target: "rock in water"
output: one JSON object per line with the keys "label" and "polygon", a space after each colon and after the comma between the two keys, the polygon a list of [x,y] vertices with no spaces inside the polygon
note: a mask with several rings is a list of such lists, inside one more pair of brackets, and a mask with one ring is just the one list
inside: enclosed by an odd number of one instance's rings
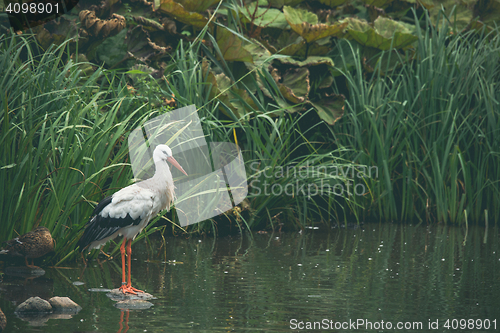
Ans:
{"label": "rock in water", "polygon": [[48,313],[52,312],[52,308],[51,304],[47,301],[42,299],[39,297],[31,297],[24,302],[17,306],[15,313],[26,314],[35,314]]}
{"label": "rock in water", "polygon": [[155,297],[148,293],[142,292],[138,292],[137,295],[131,294],[124,294],[119,288],[115,288],[108,293],[107,296],[114,301],[136,300],[141,300],[156,299]]}
{"label": "rock in water", "polygon": [[75,314],[79,312],[82,308],[76,303],[68,297],[60,297],[56,296],[54,297],[53,297],[48,301],[52,307],[53,311],[57,313],[62,313]]}
{"label": "rock in water", "polygon": [[153,304],[147,301],[143,300],[135,299],[137,300],[132,300],[128,299],[130,300],[118,301],[114,306],[120,309],[124,309],[143,310],[148,309],[153,306]]}

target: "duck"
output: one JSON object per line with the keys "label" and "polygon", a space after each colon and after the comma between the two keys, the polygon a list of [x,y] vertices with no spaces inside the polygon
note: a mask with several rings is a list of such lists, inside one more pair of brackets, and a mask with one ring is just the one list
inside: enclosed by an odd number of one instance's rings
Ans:
{"label": "duck", "polygon": [[[24,256],[26,267],[33,268],[37,267],[33,263],[33,259],[41,257],[54,250],[54,241],[48,228],[40,226],[35,229],[23,235],[10,240],[6,241],[6,245],[0,252],[0,254],[4,254],[14,256]],[[28,258],[32,259],[31,265],[28,264]]]}

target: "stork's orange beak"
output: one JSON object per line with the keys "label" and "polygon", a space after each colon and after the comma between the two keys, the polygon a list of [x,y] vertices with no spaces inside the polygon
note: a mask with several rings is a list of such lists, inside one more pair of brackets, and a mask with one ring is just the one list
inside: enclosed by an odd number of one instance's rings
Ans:
{"label": "stork's orange beak", "polygon": [[167,161],[170,162],[170,163],[184,174],[187,176],[189,175],[185,172],[185,171],[175,159],[171,156],[167,158]]}

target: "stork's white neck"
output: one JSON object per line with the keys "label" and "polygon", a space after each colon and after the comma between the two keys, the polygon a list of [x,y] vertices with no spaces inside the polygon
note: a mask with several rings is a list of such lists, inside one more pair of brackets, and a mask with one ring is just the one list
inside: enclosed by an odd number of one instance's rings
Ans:
{"label": "stork's white neck", "polygon": [[156,180],[157,181],[162,181],[172,179],[171,171],[170,170],[169,166],[165,160],[157,160],[159,161],[155,161],[155,166],[156,168],[154,176],[152,178]]}
{"label": "stork's white neck", "polygon": [[174,192],[174,184],[172,175],[169,166],[165,160],[160,160],[155,163],[156,169],[155,173],[153,177],[145,181],[146,184],[149,189],[156,191],[160,194],[157,198],[159,202],[158,204],[159,210],[156,214],[160,211],[170,207],[175,195]]}

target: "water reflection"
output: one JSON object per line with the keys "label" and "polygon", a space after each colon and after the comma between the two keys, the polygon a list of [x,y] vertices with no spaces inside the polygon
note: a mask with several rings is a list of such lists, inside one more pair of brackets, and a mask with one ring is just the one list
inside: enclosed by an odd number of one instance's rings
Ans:
{"label": "water reflection", "polygon": [[[129,319],[130,310],[122,310],[120,314],[119,329],[117,332],[117,333],[121,333],[121,332],[125,333],[128,331],[129,327],[128,323]],[[125,320],[125,329],[123,330],[123,322],[124,313],[126,313]]]}
{"label": "water reflection", "polygon": [[[462,246],[466,230],[454,227],[418,227],[383,224],[365,226],[359,229],[307,230],[301,233],[270,233],[218,238],[198,238],[194,239],[168,238],[166,244],[154,239],[135,243],[132,270],[133,285],[157,297],[151,308],[143,310],[121,310],[114,307],[115,303],[99,290],[116,288],[120,283],[119,259],[91,262],[89,267],[75,266],[68,269],[49,269],[42,279],[54,281],[50,284],[40,282],[39,286],[48,296],[69,296],[84,309],[70,320],[48,320],[43,328],[43,332],[100,330],[105,332],[148,331],[158,332],[169,330],[189,332],[254,331],[288,331],[299,328],[299,322],[334,325],[360,320],[373,323],[421,323],[424,332],[430,323],[439,320],[439,331],[448,331],[443,326],[446,319],[500,319],[500,253],[497,229],[490,230],[484,244],[484,228],[469,228],[466,246]],[[0,304],[11,326],[29,332],[35,330],[14,316],[13,294],[19,295],[21,291],[13,292],[5,279],[0,285],[2,298]]]}

